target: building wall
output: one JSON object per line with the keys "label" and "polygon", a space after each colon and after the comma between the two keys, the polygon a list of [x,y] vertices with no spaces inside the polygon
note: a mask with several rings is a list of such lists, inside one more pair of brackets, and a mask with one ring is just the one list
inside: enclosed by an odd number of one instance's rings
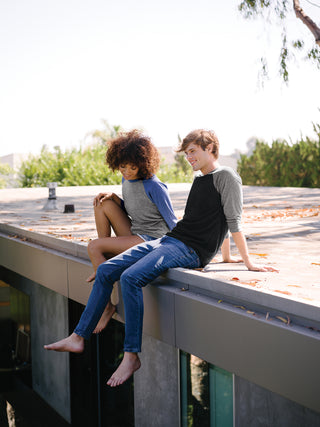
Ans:
{"label": "building wall", "polygon": [[[68,334],[68,302],[67,298],[17,274],[8,271],[3,280],[7,283],[30,296],[31,323],[32,378],[34,390],[67,421],[71,422],[70,399],[69,357],[66,353],[50,352],[43,350],[43,344],[53,341]],[[143,340],[143,346],[141,355],[142,367],[134,376],[135,427],[160,426],[175,427],[180,425],[180,392],[179,349],[144,333]],[[234,409],[235,427],[320,427],[320,414],[242,378],[235,376],[234,399],[235,404]]]}
{"label": "building wall", "polygon": [[235,377],[235,427],[320,427],[320,414],[298,404],[279,395],[271,392],[239,377]]}
{"label": "building wall", "polygon": [[69,422],[71,421],[70,404],[70,387],[69,364],[69,354],[44,350],[43,345],[53,342],[61,338],[69,335],[68,324],[68,299],[37,284],[33,284],[33,289],[31,301],[31,340],[33,389],[59,413],[64,418]]}
{"label": "building wall", "polygon": [[176,427],[180,425],[180,399],[179,376],[179,353],[178,349],[174,347],[157,340],[150,336],[144,334],[141,357],[142,368],[134,374],[135,427]]}
{"label": "building wall", "polygon": [[[185,272],[175,268],[144,289],[145,310],[144,323],[144,349],[142,355],[143,369],[135,374],[137,426],[152,414],[153,420],[164,415],[175,424],[179,415],[178,363],[176,355],[179,348],[248,381],[236,384],[236,418],[239,426],[245,425],[247,417],[254,420],[260,416],[272,421],[277,418],[277,412],[270,411],[270,404],[288,413],[286,420],[290,421],[291,413],[308,414],[308,422],[320,416],[319,383],[320,336],[314,331],[296,324],[284,325],[280,322],[268,321],[263,314],[276,304],[273,297],[258,292],[259,301],[257,313],[261,310],[262,316],[253,316],[237,307],[238,300],[248,302],[251,293],[246,290],[236,295],[227,293],[234,290],[230,285],[198,275],[196,283],[194,272]],[[7,272],[11,270],[10,282],[0,275],[2,280],[31,295],[32,326],[32,343],[35,386],[39,392],[67,420],[70,399],[68,384],[69,372],[66,354],[42,351],[42,345],[68,335],[67,297],[85,305],[90,286],[78,286],[91,273],[91,264],[75,255],[68,255],[61,251],[45,248],[31,242],[15,239],[5,235],[0,237],[1,260]],[[287,300],[281,300],[286,313],[299,313],[307,306]],[[123,306],[120,293],[117,320],[123,320]],[[262,393],[252,386],[253,382],[264,388]],[[58,373],[50,367],[54,364],[59,367]],[[262,406],[260,392],[266,397]],[[52,394],[47,391],[48,386],[53,389]],[[308,411],[303,407],[308,407],[317,412]],[[305,315],[310,316],[310,309]]]}
{"label": "building wall", "polygon": [[64,418],[69,422],[71,418],[70,403],[69,354],[65,353],[49,352],[43,349],[44,344],[49,343],[69,334],[68,325],[68,299],[63,296],[17,274],[7,272],[2,278],[5,282],[28,295],[30,300],[31,348],[32,370],[32,385],[34,390],[52,407]]}

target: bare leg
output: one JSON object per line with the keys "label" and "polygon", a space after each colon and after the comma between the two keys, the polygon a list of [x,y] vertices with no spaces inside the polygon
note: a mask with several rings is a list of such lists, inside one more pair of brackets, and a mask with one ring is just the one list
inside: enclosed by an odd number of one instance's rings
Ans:
{"label": "bare leg", "polygon": [[[96,226],[99,238],[90,242],[88,246],[88,253],[94,269],[94,273],[88,277],[87,282],[92,282],[95,278],[96,271],[99,265],[106,261],[106,259],[112,257],[121,253],[133,246],[143,241],[140,237],[131,234],[131,222],[126,214],[118,204],[111,200],[107,200],[94,208]],[[93,333],[100,333],[106,327],[116,310],[115,306],[109,301]],[[111,237],[111,227],[112,227],[117,237]]]}
{"label": "bare leg", "polygon": [[[95,269],[101,264],[96,265],[97,260],[101,259],[101,263],[105,261],[102,254],[107,252],[111,256],[117,255],[121,253],[135,245],[141,243],[143,240],[139,237],[135,235],[129,235],[131,236],[126,236],[110,237],[98,239],[91,241],[88,246],[88,251],[93,264]],[[105,328],[112,317],[116,310],[115,306],[109,301],[93,333],[99,333]]]}
{"label": "bare leg", "polygon": [[[111,200],[107,200],[94,208],[96,227],[99,238],[88,243],[88,253],[94,269],[94,273],[87,278],[87,282],[92,282],[95,278],[96,271],[99,265],[106,261],[105,260],[121,253],[135,245],[144,241],[139,237],[131,234],[131,221],[123,210],[118,204]],[[116,307],[109,301],[93,333],[100,333],[106,327],[116,310]],[[116,237],[111,237],[111,228],[115,231]]]}
{"label": "bare leg", "polygon": [[122,236],[131,235],[131,222],[124,210],[116,203],[111,200],[107,200],[100,204],[94,207],[94,212],[97,232],[99,238],[111,236],[111,227],[117,236]]}
{"label": "bare leg", "polygon": [[109,301],[101,316],[101,317],[96,327],[93,332],[94,334],[98,334],[99,333],[104,329],[105,329],[107,325],[111,319],[113,315],[116,311],[116,306],[111,303],[111,301]]}
{"label": "bare leg", "polygon": [[105,255],[107,254],[111,257],[118,254],[113,251],[112,241],[105,240],[99,242],[100,239],[111,237],[112,228],[117,236],[132,236],[131,229],[131,221],[123,210],[118,204],[111,200],[107,200],[100,204],[94,207],[94,212],[97,231],[99,239],[96,240],[90,242],[88,246],[88,253],[94,269],[94,273],[87,278],[87,282],[93,281],[95,277],[97,267],[107,259]]}
{"label": "bare leg", "polygon": [[64,339],[54,343],[48,345],[44,345],[45,350],[52,350],[62,352],[67,352],[82,353],[84,349],[84,338],[74,333],[73,332],[70,336]]}
{"label": "bare leg", "polygon": [[122,384],[130,378],[133,374],[136,371],[140,368],[141,364],[140,360],[137,353],[133,353],[125,352],[124,357],[121,363],[117,369],[110,378],[107,383],[110,387],[115,387]]}

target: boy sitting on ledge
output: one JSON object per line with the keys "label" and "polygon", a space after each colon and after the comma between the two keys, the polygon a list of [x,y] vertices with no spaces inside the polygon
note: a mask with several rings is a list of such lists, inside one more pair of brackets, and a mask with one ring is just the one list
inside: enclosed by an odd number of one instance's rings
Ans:
{"label": "boy sitting on ledge", "polygon": [[214,132],[200,129],[189,133],[182,142],[178,150],[185,153],[186,157],[194,171],[201,171],[202,175],[195,178],[189,194],[183,219],[179,221],[174,228],[161,238],[139,244],[102,264],[98,267],[95,281],[86,307],[74,332],[68,337],[55,343],[43,347],[48,350],[65,351],[80,353],[84,350],[84,340],[89,338],[100,318],[112,291],[114,282],[120,280],[125,310],[125,328],[124,357],[118,368],[107,382],[109,386],[114,387],[124,383],[141,365],[138,354],[141,350],[143,319],[143,297],[142,288],[169,268],[181,267],[190,269],[204,267],[215,256],[223,242],[229,229],[242,259],[249,271],[278,271],[272,267],[253,264],[249,256],[245,237],[241,230],[242,198],[241,177],[229,167],[221,167],[218,162],[219,150],[219,141]]}

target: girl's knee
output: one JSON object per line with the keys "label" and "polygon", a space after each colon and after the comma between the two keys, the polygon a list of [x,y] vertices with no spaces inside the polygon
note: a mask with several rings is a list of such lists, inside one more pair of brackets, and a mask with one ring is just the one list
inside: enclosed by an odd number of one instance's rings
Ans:
{"label": "girl's knee", "polygon": [[98,239],[94,239],[89,242],[87,246],[87,250],[88,254],[93,253],[97,250],[98,243]]}
{"label": "girl's knee", "polygon": [[109,213],[107,212],[112,209],[116,204],[117,207],[117,205],[113,200],[109,199],[106,199],[108,200],[104,200],[101,204],[100,202],[97,206],[94,206],[94,212],[104,212],[105,214]]}

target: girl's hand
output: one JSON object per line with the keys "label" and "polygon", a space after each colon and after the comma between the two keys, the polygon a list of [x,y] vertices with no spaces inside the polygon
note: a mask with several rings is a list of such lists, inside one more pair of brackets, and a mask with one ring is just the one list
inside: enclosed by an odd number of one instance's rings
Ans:
{"label": "girl's hand", "polygon": [[113,196],[113,193],[107,192],[109,193],[100,193],[94,198],[93,202],[93,206],[98,206],[98,205],[103,203],[103,201],[110,199],[112,200]]}

